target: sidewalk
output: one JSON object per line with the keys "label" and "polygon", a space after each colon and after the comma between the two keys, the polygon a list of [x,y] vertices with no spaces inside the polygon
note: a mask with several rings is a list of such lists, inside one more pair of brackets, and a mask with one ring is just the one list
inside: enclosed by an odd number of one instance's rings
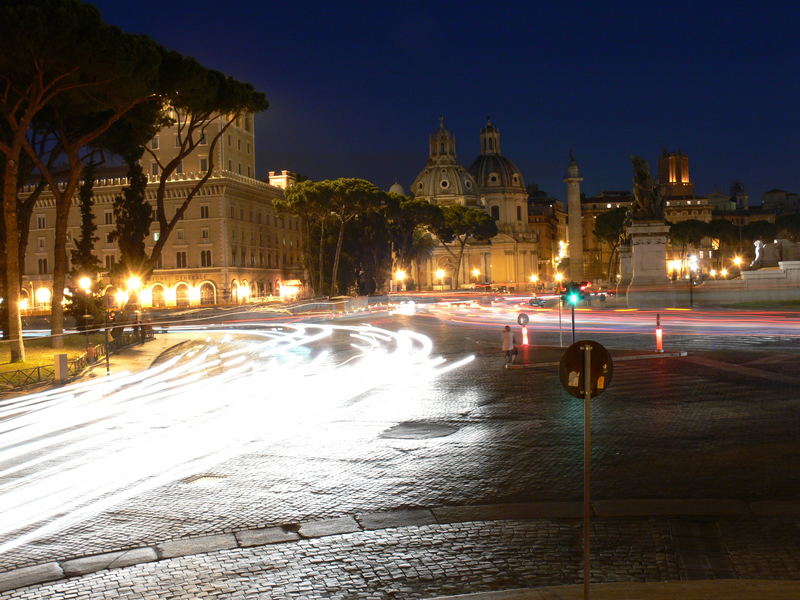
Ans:
{"label": "sidewalk", "polygon": [[[121,371],[137,372],[148,368],[157,357],[170,348],[185,341],[202,335],[198,333],[182,332],[162,333],[156,334],[155,339],[148,342],[127,347],[109,357],[109,370],[112,375]],[[83,374],[74,381],[77,381],[104,376],[106,372],[106,363],[103,357]]]}
{"label": "sidewalk", "polygon": [[[800,597],[800,581],[762,580],[698,580],[668,582],[592,584],[590,590],[590,597],[595,600],[673,600],[677,598],[684,600],[708,600],[727,598],[738,600],[795,600]],[[581,600],[583,596],[583,585],[570,585],[527,589],[523,589],[442,597],[428,600]]]}

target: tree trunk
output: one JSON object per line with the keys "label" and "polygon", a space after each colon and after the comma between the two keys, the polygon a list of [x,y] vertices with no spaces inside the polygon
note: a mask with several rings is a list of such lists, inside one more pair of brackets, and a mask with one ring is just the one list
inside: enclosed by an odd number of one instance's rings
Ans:
{"label": "tree trunk", "polygon": [[331,295],[335,296],[339,294],[338,285],[338,271],[341,249],[343,244],[343,240],[345,221],[341,219],[340,227],[335,254],[334,263],[332,271],[331,288]]}
{"label": "tree trunk", "polygon": [[320,222],[320,230],[319,253],[318,276],[319,285],[318,294],[320,295],[324,295],[324,267],[323,263],[324,259],[324,248],[325,226],[325,221],[323,217]]}
{"label": "tree trunk", "polygon": [[460,244],[460,249],[455,270],[453,276],[453,282],[454,284],[453,289],[459,290],[460,274],[461,264],[463,259],[463,255],[466,243],[466,237]]}
{"label": "tree trunk", "polygon": [[3,215],[6,241],[5,302],[8,312],[8,337],[10,341],[10,362],[24,362],[25,358],[24,344],[22,338],[22,325],[19,305],[20,295],[19,281],[21,272],[19,258],[19,254],[16,250],[19,246],[19,237],[17,215],[17,194],[18,160],[22,144],[17,144],[12,147],[11,155],[6,157],[3,184]]}

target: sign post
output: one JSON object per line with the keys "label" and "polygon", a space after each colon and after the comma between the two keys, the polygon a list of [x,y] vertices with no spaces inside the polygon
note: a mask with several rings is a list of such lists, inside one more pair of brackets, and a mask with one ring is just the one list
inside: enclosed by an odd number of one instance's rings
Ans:
{"label": "sign post", "polygon": [[589,340],[582,340],[572,344],[565,352],[560,361],[559,374],[562,385],[567,392],[577,398],[584,399],[584,422],[583,517],[583,564],[584,600],[590,600],[590,535],[591,501],[590,497],[591,481],[591,399],[604,391],[610,383],[613,372],[613,363],[609,352],[599,343]]}

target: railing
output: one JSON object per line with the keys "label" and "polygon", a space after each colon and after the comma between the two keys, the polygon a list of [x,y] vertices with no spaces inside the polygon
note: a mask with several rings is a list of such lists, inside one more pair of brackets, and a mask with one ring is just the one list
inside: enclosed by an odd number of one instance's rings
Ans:
{"label": "railing", "polygon": [[[55,381],[55,365],[43,365],[30,368],[4,372],[0,372],[0,388],[10,389],[43,383]],[[88,348],[85,353],[73,359],[68,360],[68,377],[72,379],[78,376],[87,368],[100,362],[106,355],[105,344],[97,344]],[[125,331],[115,338],[111,337],[108,343],[109,354],[113,354],[127,347],[155,339],[153,332],[148,327],[137,331]]]}

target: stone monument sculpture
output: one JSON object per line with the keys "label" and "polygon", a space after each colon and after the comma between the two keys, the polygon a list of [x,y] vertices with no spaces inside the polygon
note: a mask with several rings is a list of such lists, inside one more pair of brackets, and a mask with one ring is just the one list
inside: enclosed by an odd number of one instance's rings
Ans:
{"label": "stone monument sculpture", "polygon": [[629,211],[624,234],[630,239],[630,282],[627,288],[627,304],[632,307],[669,306],[674,304],[673,291],[667,275],[666,264],[666,243],[669,227],[664,220],[664,201],[652,176],[647,161],[632,155],[631,160],[634,172],[633,183],[634,200]]}
{"label": "stone monument sculpture", "polygon": [[766,244],[760,240],[754,241],[755,254],[755,258],[749,265],[751,269],[756,269],[768,267],[777,267],[779,262],[786,261],[795,261],[800,260],[800,243],[796,243],[786,239],[776,239],[772,243]]}

